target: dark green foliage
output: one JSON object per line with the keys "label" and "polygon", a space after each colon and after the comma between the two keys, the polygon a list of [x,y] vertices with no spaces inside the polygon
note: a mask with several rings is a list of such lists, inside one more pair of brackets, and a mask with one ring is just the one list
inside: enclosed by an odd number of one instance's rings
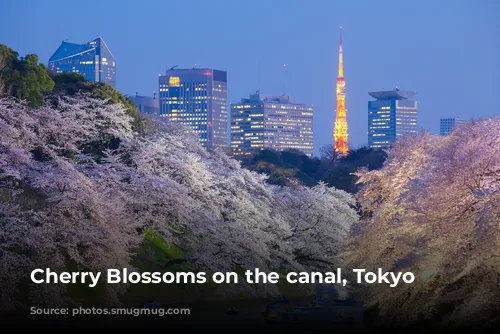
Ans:
{"label": "dark green foliage", "polygon": [[340,165],[328,169],[325,174],[321,179],[330,186],[340,189],[344,190],[350,193],[354,193],[357,191],[355,183],[356,181],[356,177],[350,174],[357,170],[351,166],[344,166]]}
{"label": "dark green foliage", "polygon": [[93,83],[96,87],[92,91],[92,96],[96,98],[106,99],[110,99],[110,103],[121,103],[126,109],[128,114],[134,119],[135,125],[139,124],[140,118],[139,110],[136,105],[132,101],[132,100],[126,97],[109,84],[105,83]]}
{"label": "dark green foliage", "polygon": [[42,64],[38,64],[38,56],[35,54],[30,54],[23,58],[19,58],[18,53],[4,45],[0,44],[0,93],[5,93],[16,97],[20,99],[27,100],[31,106],[35,108],[43,105],[45,97],[52,93],[62,95],[73,95],[77,93],[87,93],[96,98],[103,99],[108,99],[110,103],[121,103],[127,109],[127,113],[134,119],[134,127],[138,128],[141,122],[139,111],[137,107],[133,102],[107,83],[102,83],[86,81],[84,76],[78,73],[67,72],[58,74],[49,72],[47,68]]}
{"label": "dark green foliage", "polygon": [[49,71],[49,74],[52,78],[55,84],[54,93],[58,94],[73,95],[79,92],[90,93],[92,90],[92,82],[86,81],[83,75],[78,73],[70,72],[66,72],[58,74],[53,73]]}
{"label": "dark green foliage", "polygon": [[115,150],[119,148],[120,144],[120,139],[109,135],[99,140],[98,140],[87,143],[81,147],[83,153],[91,155],[97,163],[101,163],[103,158],[105,157],[104,151],[108,149]]}
{"label": "dark green foliage", "polygon": [[[78,73],[66,72],[61,73],[49,73],[55,83],[54,91],[54,95],[74,95],[78,93],[89,94],[93,97],[98,99],[109,100],[109,103],[121,103],[126,108],[128,115],[133,118],[133,125],[136,129],[140,129],[141,121],[140,115],[136,105],[113,87],[106,83],[102,83],[86,81],[84,76]],[[94,159],[99,163],[104,156],[103,153],[105,149],[110,149],[114,150],[118,148],[120,144],[120,139],[111,136],[87,144],[82,148],[84,153],[92,155]]]}
{"label": "dark green foliage", "polygon": [[296,150],[289,150],[280,152],[271,150],[262,150],[246,157],[241,160],[243,166],[259,173],[264,173],[269,175],[268,183],[279,185],[290,185],[296,183],[302,184],[308,186],[313,186],[322,181],[335,188],[344,190],[350,193],[356,193],[359,187],[356,185],[357,177],[352,174],[362,167],[368,168],[369,170],[381,168],[386,156],[382,150],[376,150],[363,147],[352,151],[345,157],[332,157],[325,155],[321,158],[311,158]]}
{"label": "dark green foliage", "polygon": [[63,73],[50,73],[53,80],[55,82],[54,93],[58,94],[71,95],[78,93],[89,93],[93,97],[101,99],[109,99],[109,103],[121,103],[127,109],[127,113],[134,119],[134,125],[137,127],[140,122],[140,116],[138,108],[132,101],[132,100],[126,97],[118,91],[112,86],[106,83],[94,82],[86,81],[83,75],[76,73],[67,72]]}
{"label": "dark green foliage", "polygon": [[351,150],[347,156],[341,159],[342,163],[358,167],[366,167],[371,170],[381,168],[384,161],[386,157],[384,152],[382,150],[372,149],[366,147],[362,147],[354,150]]}
{"label": "dark green foliage", "polygon": [[321,177],[324,167],[320,159],[315,158],[311,158],[298,151],[292,150],[279,152],[271,150],[263,150],[246,157],[242,161],[242,165],[247,168],[256,172],[268,174],[269,178],[268,182],[272,184],[283,185],[289,185],[295,183],[301,183],[310,186],[317,184]]}
{"label": "dark green foliage", "polygon": [[386,155],[384,151],[379,149],[372,149],[365,147],[361,147],[361,148],[350,150],[348,155],[337,159],[334,164],[327,169],[321,179],[330,186],[347,191],[352,194],[356,193],[359,189],[359,185],[356,184],[358,178],[352,174],[360,168],[367,168],[368,170],[372,170],[381,168],[386,158]]}
{"label": "dark green foliage", "polygon": [[20,59],[18,53],[4,45],[0,44],[0,56],[1,62],[0,71],[0,79],[4,91],[9,94],[23,100],[27,100],[32,107],[39,107],[44,104],[44,93],[50,93],[54,87],[54,83],[48,74],[46,67],[42,64],[38,64],[38,56],[34,54],[29,54]]}

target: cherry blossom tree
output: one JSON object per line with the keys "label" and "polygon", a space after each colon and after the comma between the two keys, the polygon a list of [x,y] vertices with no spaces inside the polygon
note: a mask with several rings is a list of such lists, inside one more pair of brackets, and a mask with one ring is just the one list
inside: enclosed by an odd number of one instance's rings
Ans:
{"label": "cherry blossom tree", "polygon": [[[179,124],[156,118],[142,118],[140,127],[133,127],[133,120],[121,105],[83,95],[48,99],[43,107],[34,110],[14,99],[0,99],[0,220],[0,267],[1,305],[12,307],[22,306],[17,298],[19,292],[31,291],[31,304],[58,305],[78,302],[65,285],[37,285],[24,283],[33,268],[50,268],[54,271],[105,271],[109,268],[128,268],[135,271],[132,260],[144,241],[146,231],[153,233],[169,245],[173,245],[182,251],[183,256],[178,260],[205,271],[229,271],[258,268],[264,271],[279,271],[333,268],[339,261],[338,254],[350,226],[357,221],[353,198],[346,193],[321,184],[313,188],[294,188],[271,186],[265,182],[267,177],[242,168],[238,162],[219,150],[205,150],[191,131]],[[257,287],[245,284],[221,286],[223,294],[245,293],[257,295],[280,294],[278,287],[270,284]],[[118,304],[128,287],[122,284],[103,284],[103,303]],[[150,258],[152,268],[155,260]]]}
{"label": "cherry blossom tree", "polygon": [[426,133],[399,141],[389,153],[389,157],[382,169],[374,171],[360,171],[358,175],[363,186],[358,196],[363,212],[363,219],[353,227],[352,237],[345,253],[354,267],[371,269],[382,268],[388,271],[410,271],[416,274],[415,282],[409,285],[403,284],[395,288],[382,284],[368,285],[363,293],[370,306],[377,306],[380,311],[380,323],[396,325],[408,325],[426,321],[441,325],[481,325],[498,318],[499,296],[498,281],[500,277],[499,245],[500,233],[500,118],[493,118],[474,121],[459,127],[448,136],[439,138]]}

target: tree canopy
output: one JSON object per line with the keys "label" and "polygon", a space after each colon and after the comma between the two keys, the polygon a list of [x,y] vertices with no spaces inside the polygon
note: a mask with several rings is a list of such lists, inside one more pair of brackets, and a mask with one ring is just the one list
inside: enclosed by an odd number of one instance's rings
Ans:
{"label": "tree canopy", "polygon": [[308,186],[313,186],[321,181],[338,189],[341,189],[351,193],[357,192],[359,187],[355,184],[358,178],[354,173],[360,168],[365,167],[370,170],[381,168],[387,154],[382,150],[371,149],[363,147],[350,151],[346,157],[340,157],[334,154],[330,146],[322,149],[323,153],[321,159],[309,157],[298,150],[275,151],[266,149],[259,151],[247,156],[240,158],[242,166],[256,172],[269,175],[268,183],[279,185],[285,185],[300,184]]}
{"label": "tree canopy", "polygon": [[137,107],[130,98],[126,97],[112,86],[106,83],[95,82],[87,81],[82,74],[70,72],[65,72],[61,73],[50,73],[50,75],[55,84],[54,91],[54,95],[67,95],[72,96],[78,93],[86,93],[95,98],[107,100],[112,104],[121,103],[124,107],[128,115],[132,117],[133,121],[136,126],[140,123],[140,114]]}
{"label": "tree canopy", "polygon": [[37,63],[39,60],[37,54],[27,54],[24,58],[20,58],[18,53],[4,45],[0,43],[0,80],[3,87],[3,91],[20,99],[27,100],[32,107],[39,107],[44,104],[44,93],[50,93],[54,87],[54,81],[49,77],[45,65]]}
{"label": "tree canopy", "polygon": [[[54,271],[66,271],[70,268],[105,272],[109,268],[127,268],[140,271],[173,271],[182,269],[195,272],[236,271],[258,268],[262,271],[327,271],[341,265],[342,259],[337,256],[351,225],[358,221],[354,199],[349,194],[320,183],[313,187],[280,187],[266,183],[266,177],[242,168],[238,162],[219,150],[208,151],[202,147],[195,135],[186,134],[186,127],[159,119],[150,119],[140,133],[133,130],[130,116],[121,104],[114,104],[78,92],[72,96],[59,96],[57,104],[49,103],[36,110],[14,99],[0,99],[0,217],[2,221],[0,281],[0,308],[40,305],[68,305],[82,302],[67,286],[56,284],[42,287],[25,283],[31,269],[49,267]],[[268,284],[256,286],[248,285],[240,280],[240,284],[219,285],[214,293],[223,293],[229,296],[277,296],[282,293],[278,285]],[[131,287],[124,284],[104,284],[94,298],[109,305],[118,305]],[[88,152],[89,144],[101,152]],[[18,290],[23,289],[25,299],[19,297]],[[310,285],[299,287],[308,291]],[[190,297],[185,293],[183,301]]]}
{"label": "tree canopy", "polygon": [[362,297],[371,308],[377,309],[380,315],[378,323],[390,326],[419,325],[428,323],[445,326],[482,325],[489,321],[499,320],[500,291],[498,287],[500,276],[500,191],[500,117],[475,121],[458,128],[448,136],[433,136],[425,132],[416,137],[407,137],[397,142],[391,150],[383,167],[378,170],[363,170],[357,173],[361,189],[356,196],[361,206],[363,220],[353,228],[349,246],[344,254],[352,266],[369,270],[383,268],[387,271],[411,271],[417,278],[413,284],[391,288],[383,284],[378,284],[367,286]]}
{"label": "tree canopy", "polygon": [[87,81],[83,75],[79,73],[68,72],[58,73],[52,73],[42,64],[38,64],[39,60],[37,54],[30,54],[23,58],[19,58],[18,53],[4,45],[0,44],[0,93],[17,97],[22,100],[26,100],[32,108],[37,108],[43,106],[46,98],[51,99],[67,95],[72,96],[78,93],[83,93],[95,98],[107,100],[112,104],[121,103],[125,108],[127,114],[131,116],[135,128],[140,127],[141,123],[139,111],[136,105],[112,86],[106,83],[93,82]]}

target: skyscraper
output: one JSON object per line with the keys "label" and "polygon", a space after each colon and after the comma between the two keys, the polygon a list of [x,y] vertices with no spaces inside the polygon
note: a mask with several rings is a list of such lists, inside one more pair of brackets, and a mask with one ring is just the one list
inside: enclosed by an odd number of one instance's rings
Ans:
{"label": "skyscraper", "polygon": [[336,96],[337,100],[336,115],[336,120],[334,126],[334,147],[335,151],[342,155],[346,155],[348,151],[348,126],[346,117],[345,98],[345,80],[343,74],[343,58],[342,35],[342,27],[340,27],[340,40],[339,53],[338,76],[336,82]]}
{"label": "skyscraper", "polygon": [[234,154],[243,154],[267,148],[279,151],[289,149],[296,149],[309,156],[313,156],[313,107],[309,105],[294,103],[291,97],[285,95],[281,96],[263,95],[258,90],[255,94],[251,94],[249,98],[243,98],[240,103],[231,103],[231,149]]}
{"label": "skyscraper", "polygon": [[159,101],[160,115],[182,123],[198,134],[200,142],[205,148],[227,147],[228,140],[227,135],[228,120],[227,105],[227,72],[219,70],[206,68],[196,69],[176,69],[172,68],[164,74],[159,76]]}
{"label": "skyscraper", "polygon": [[64,72],[75,72],[84,75],[86,80],[96,82],[105,82],[115,87],[116,85],[116,62],[114,57],[101,36],[94,40],[85,44],[75,44],[64,41],[49,59],[48,66],[49,70],[59,73]]}
{"label": "skyscraper", "polygon": [[440,120],[440,134],[441,136],[445,136],[455,129],[458,125],[466,123],[467,121],[463,119],[457,118],[443,118],[441,119]]}
{"label": "skyscraper", "polygon": [[368,143],[370,148],[390,147],[392,143],[406,135],[417,134],[417,101],[409,100],[417,93],[409,91],[401,91],[397,88],[392,91],[371,92],[368,94],[377,100],[368,102]]}

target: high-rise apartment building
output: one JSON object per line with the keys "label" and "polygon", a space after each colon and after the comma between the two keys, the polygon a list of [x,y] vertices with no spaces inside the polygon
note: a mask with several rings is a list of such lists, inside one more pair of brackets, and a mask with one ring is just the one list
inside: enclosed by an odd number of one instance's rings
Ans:
{"label": "high-rise apartment building", "polygon": [[219,70],[206,68],[196,69],[176,69],[172,68],[163,75],[159,75],[159,108],[160,116],[167,117],[173,121],[178,121],[185,125],[198,134],[201,143],[205,148],[227,147],[228,138],[227,85],[227,72]]}
{"label": "high-rise apartment building", "polygon": [[368,102],[368,144],[370,148],[377,148],[390,147],[393,142],[407,135],[414,135],[418,133],[417,124],[417,116],[418,108],[417,101],[409,100],[417,93],[409,91],[401,91],[397,89],[390,91],[371,92],[368,94],[377,100]]}
{"label": "high-rise apartment building", "polygon": [[309,156],[313,156],[313,106],[293,102],[290,96],[281,96],[263,95],[258,92],[248,98],[244,98],[238,103],[231,104],[231,149],[234,154],[245,154],[256,150],[269,149],[277,150],[296,149]]}
{"label": "high-rise apartment building", "polygon": [[458,125],[466,123],[467,121],[463,119],[457,118],[444,118],[440,119],[440,134],[441,136],[445,136],[447,135],[455,129]]}
{"label": "high-rise apartment building", "polygon": [[116,88],[116,62],[114,57],[109,49],[103,39],[100,36],[94,40],[85,44],[77,44],[64,41],[49,59],[48,64],[48,69],[56,73],[69,72],[73,72],[82,74],[86,80],[96,82],[105,82]]}

